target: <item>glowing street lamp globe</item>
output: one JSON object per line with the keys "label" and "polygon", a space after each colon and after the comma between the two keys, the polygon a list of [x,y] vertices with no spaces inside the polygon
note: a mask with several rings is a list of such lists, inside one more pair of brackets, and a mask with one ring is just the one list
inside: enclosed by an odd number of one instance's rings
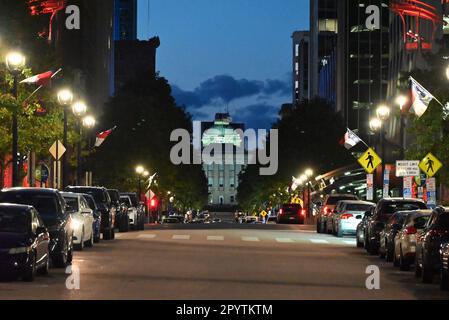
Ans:
{"label": "glowing street lamp globe", "polygon": [[26,63],[26,59],[24,55],[19,52],[10,52],[6,57],[6,66],[7,68],[12,74],[17,75],[21,73],[25,67]]}
{"label": "glowing street lamp globe", "polygon": [[65,106],[70,105],[73,101],[73,93],[68,89],[63,89],[58,92],[57,97],[58,101],[60,105]]}
{"label": "glowing street lamp globe", "polygon": [[144,167],[142,166],[137,166],[135,170],[137,174],[142,175],[145,171]]}
{"label": "glowing street lamp globe", "polygon": [[305,175],[310,178],[311,177],[312,177],[314,172],[313,171],[312,169],[308,169],[305,171]]}
{"label": "glowing street lamp globe", "polygon": [[384,121],[388,119],[390,115],[390,111],[391,112],[389,107],[384,105],[382,105],[378,107],[376,111],[377,117],[382,121]]}
{"label": "glowing street lamp globe", "polygon": [[96,123],[96,121],[94,117],[92,116],[86,116],[83,120],[82,122],[84,127],[89,128],[89,129],[95,127]]}
{"label": "glowing street lamp globe", "polygon": [[79,101],[72,105],[72,111],[75,116],[80,117],[84,116],[87,112],[87,107],[85,103],[81,101]]}
{"label": "glowing street lamp globe", "polygon": [[382,121],[378,118],[375,118],[370,121],[369,126],[371,130],[371,131],[375,132],[379,131],[382,125]]}

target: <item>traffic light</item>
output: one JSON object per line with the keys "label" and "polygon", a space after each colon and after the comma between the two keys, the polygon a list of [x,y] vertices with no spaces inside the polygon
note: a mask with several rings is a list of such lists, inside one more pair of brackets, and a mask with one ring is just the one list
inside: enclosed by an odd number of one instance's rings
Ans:
{"label": "traffic light", "polygon": [[158,203],[157,199],[153,198],[152,200],[151,198],[150,204],[150,208],[154,210],[155,209],[157,208]]}

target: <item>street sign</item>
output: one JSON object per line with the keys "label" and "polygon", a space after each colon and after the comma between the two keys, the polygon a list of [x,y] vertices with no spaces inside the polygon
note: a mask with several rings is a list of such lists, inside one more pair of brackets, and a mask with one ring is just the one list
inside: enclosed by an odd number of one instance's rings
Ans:
{"label": "street sign", "polygon": [[269,214],[264,210],[261,210],[263,211],[259,214],[264,218]]}
{"label": "street sign", "polygon": [[412,197],[413,178],[414,177],[404,177],[403,180],[403,198],[407,199],[411,199]]}
{"label": "street sign", "polygon": [[437,203],[436,200],[436,179],[434,178],[429,178],[426,180],[427,198],[427,204],[432,207],[435,207]]}
{"label": "street sign", "polygon": [[48,167],[44,164],[41,164],[36,170],[36,181],[40,182],[43,184],[47,183],[48,180],[50,176],[50,171]]}
{"label": "street sign", "polygon": [[374,199],[374,179],[373,174],[367,174],[367,201],[373,201]]}
{"label": "street sign", "polygon": [[420,169],[429,177],[434,177],[435,175],[442,167],[443,166],[439,159],[435,157],[432,153],[429,153],[421,162],[419,166]]}
{"label": "street sign", "polygon": [[390,177],[390,171],[389,169],[385,169],[384,173],[383,190],[383,198],[387,198],[391,195],[389,195]]}
{"label": "street sign", "polygon": [[382,159],[378,156],[374,150],[370,148],[368,148],[368,149],[358,160],[358,161],[362,167],[366,170],[366,172],[370,174],[374,172],[377,167],[382,163]]}
{"label": "street sign", "polygon": [[49,150],[50,154],[52,155],[55,160],[60,160],[63,155],[65,154],[66,150],[65,146],[58,140],[53,144]]}
{"label": "street sign", "polygon": [[298,197],[296,196],[291,200],[291,204],[300,204],[301,206],[303,205],[303,201]]}
{"label": "street sign", "polygon": [[396,161],[396,177],[415,177],[420,175],[420,171],[419,167],[420,161],[411,160],[413,161],[406,160]]}

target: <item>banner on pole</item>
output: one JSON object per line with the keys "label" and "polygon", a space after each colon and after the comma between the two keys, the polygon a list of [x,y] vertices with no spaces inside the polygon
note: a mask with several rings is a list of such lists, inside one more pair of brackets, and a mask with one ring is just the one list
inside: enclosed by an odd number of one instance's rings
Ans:
{"label": "banner on pole", "polygon": [[367,201],[373,201],[374,199],[374,178],[373,174],[367,174]]}

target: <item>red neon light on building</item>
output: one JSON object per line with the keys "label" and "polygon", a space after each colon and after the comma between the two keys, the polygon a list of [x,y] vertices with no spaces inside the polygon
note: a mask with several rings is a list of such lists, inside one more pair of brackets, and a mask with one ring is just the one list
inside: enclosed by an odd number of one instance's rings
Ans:
{"label": "red neon light on building", "polygon": [[67,0],[29,0],[29,7],[31,11],[31,15],[35,15],[50,14],[50,18],[48,36],[49,41],[53,40],[52,39],[52,26],[54,18],[58,12],[64,9],[67,5]]}
{"label": "red neon light on building", "polygon": [[[402,21],[404,30],[403,35],[403,39],[407,50],[417,50],[420,48],[426,50],[431,50],[433,41],[435,40],[435,34],[439,27],[445,23],[441,16],[437,13],[437,9],[433,6],[418,0],[408,0],[404,1],[392,1],[390,7],[393,12],[400,16]],[[431,39],[425,39],[421,34],[420,25],[421,27],[422,20],[432,22],[433,30]],[[415,22],[415,26],[407,26],[405,17],[414,17]],[[448,2],[448,0],[443,0],[443,2]]]}

